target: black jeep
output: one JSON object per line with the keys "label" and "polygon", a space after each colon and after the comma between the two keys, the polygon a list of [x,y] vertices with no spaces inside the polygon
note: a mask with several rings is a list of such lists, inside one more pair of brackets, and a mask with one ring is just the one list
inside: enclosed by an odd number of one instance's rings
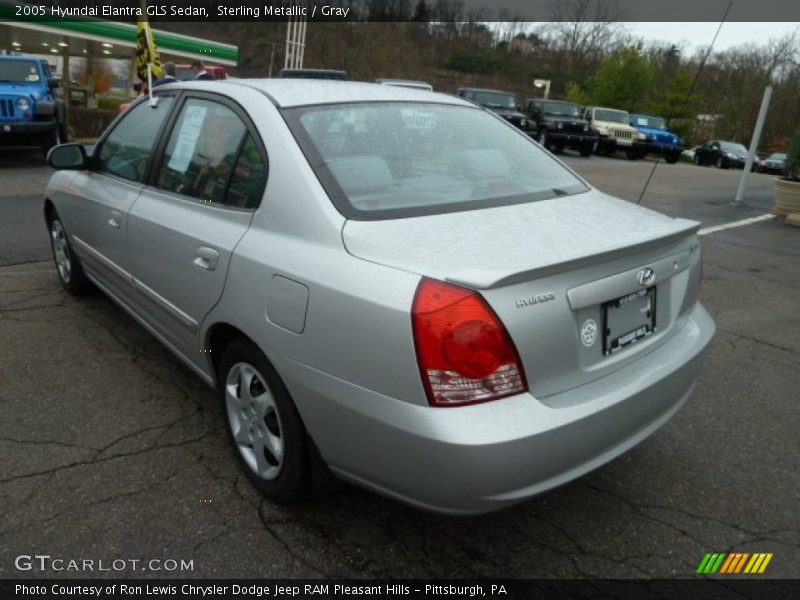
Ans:
{"label": "black jeep", "polygon": [[540,99],[534,99],[526,101],[526,110],[529,127],[529,133],[535,137],[543,147],[559,153],[568,148],[576,150],[583,156],[589,156],[593,151],[598,139],[597,133],[583,117],[582,107],[576,104],[564,101]]}
{"label": "black jeep", "polygon": [[477,88],[459,88],[456,93],[457,96],[489,109],[524,131],[527,131],[528,124],[526,116],[520,112],[520,108],[516,103],[515,97],[512,93],[503,91]]}

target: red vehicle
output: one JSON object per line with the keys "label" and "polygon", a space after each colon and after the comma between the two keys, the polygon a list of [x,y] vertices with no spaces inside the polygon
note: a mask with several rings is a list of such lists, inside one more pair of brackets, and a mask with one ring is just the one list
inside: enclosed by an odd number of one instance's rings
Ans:
{"label": "red vehicle", "polygon": [[[195,79],[195,74],[192,69],[190,64],[176,64],[176,78],[180,81],[187,81]],[[212,76],[214,80],[227,79],[227,73],[223,67],[207,65],[205,67],[206,72]]]}

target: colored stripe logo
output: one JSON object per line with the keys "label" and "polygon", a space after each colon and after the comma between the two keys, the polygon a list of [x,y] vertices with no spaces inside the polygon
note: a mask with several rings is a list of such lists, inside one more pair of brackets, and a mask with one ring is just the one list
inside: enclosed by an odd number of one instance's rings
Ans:
{"label": "colored stripe logo", "polygon": [[695,573],[702,574],[762,574],[773,557],[773,553],[706,553]]}

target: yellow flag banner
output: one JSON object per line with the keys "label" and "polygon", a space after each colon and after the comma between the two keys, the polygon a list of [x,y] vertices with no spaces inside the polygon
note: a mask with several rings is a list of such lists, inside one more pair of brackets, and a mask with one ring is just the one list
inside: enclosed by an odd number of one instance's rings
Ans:
{"label": "yellow flag banner", "polygon": [[147,64],[151,64],[153,79],[163,77],[164,73],[158,50],[153,38],[149,23],[146,19],[139,19],[137,27],[137,38],[135,59],[137,75],[142,82],[147,83]]}

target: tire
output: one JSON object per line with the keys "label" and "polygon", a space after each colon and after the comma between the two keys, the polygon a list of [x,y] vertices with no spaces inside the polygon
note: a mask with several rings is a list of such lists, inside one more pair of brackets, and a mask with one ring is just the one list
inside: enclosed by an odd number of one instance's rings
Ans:
{"label": "tire", "polygon": [[548,144],[546,131],[542,130],[538,134],[537,138],[539,143],[543,148],[548,149]]}
{"label": "tire", "polygon": [[231,342],[224,351],[220,361],[218,390],[228,439],[240,465],[250,482],[268,499],[281,503],[288,503],[299,499],[309,491],[311,480],[310,459],[305,427],[289,394],[282,381],[261,350],[249,340],[239,338]]}
{"label": "tire", "polygon": [[628,149],[625,151],[626,157],[630,160],[636,160],[640,157],[639,153],[635,150],[631,148],[632,149]]}
{"label": "tire", "polygon": [[680,153],[670,153],[665,155],[665,161],[669,164],[673,164],[677,163],[680,157]]}
{"label": "tire", "polygon": [[699,156],[696,153],[693,158],[693,160],[694,164],[698,166],[702,166],[701,160]]}
{"label": "tire", "polygon": [[590,145],[585,145],[580,147],[579,152],[582,157],[587,157],[591,155],[594,148]]}
{"label": "tire", "polygon": [[66,142],[66,138],[62,124],[57,124],[42,140],[41,145],[43,156],[46,160],[50,150],[57,145],[62,144]]}
{"label": "tire", "polygon": [[48,224],[52,252],[58,276],[62,286],[70,295],[83,295],[92,289],[92,285],[85,274],[79,259],[73,252],[66,232],[57,213],[53,212]]}
{"label": "tire", "polygon": [[556,154],[562,154],[564,150],[564,145],[559,144],[555,144],[553,147],[553,152]]}
{"label": "tire", "polygon": [[716,168],[718,169],[722,169],[727,168],[724,163],[722,157],[718,157],[714,163]]}

